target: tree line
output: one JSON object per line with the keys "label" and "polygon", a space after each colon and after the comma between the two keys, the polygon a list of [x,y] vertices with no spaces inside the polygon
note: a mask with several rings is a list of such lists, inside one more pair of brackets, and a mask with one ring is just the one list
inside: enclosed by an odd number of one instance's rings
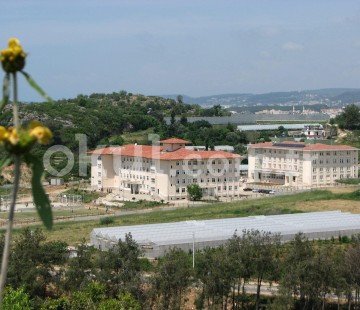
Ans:
{"label": "tree line", "polygon": [[[195,255],[177,248],[172,248],[163,256],[151,262],[142,257],[143,252],[130,233],[108,251],[102,252],[83,243],[78,246],[76,256],[71,256],[66,243],[61,241],[48,241],[40,229],[31,230],[27,228],[17,235],[11,256],[8,278],[8,286],[4,300],[4,309],[16,309],[9,306],[16,303],[20,309],[182,309],[190,308],[201,309],[327,309],[333,307],[339,309],[357,309],[360,305],[360,239],[356,236],[351,238],[343,237],[326,241],[310,241],[300,232],[292,242],[282,243],[280,235],[256,230],[247,230],[235,233],[223,246],[196,251]],[[265,283],[272,288],[273,295],[263,294],[261,289]],[[0,243],[1,251],[3,246],[3,238]]]}

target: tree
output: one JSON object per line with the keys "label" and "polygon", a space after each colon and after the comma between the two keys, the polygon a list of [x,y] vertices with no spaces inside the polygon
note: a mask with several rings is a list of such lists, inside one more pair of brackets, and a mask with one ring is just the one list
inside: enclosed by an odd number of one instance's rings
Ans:
{"label": "tree", "polygon": [[360,129],[360,108],[355,105],[356,104],[353,104],[346,106],[343,113],[336,118],[336,120],[340,126],[341,127],[352,130]]}
{"label": "tree", "polygon": [[[228,297],[231,289],[231,285],[234,275],[234,266],[232,261],[224,247],[220,247],[218,248],[206,248],[201,252],[196,253],[196,265],[195,265],[197,277],[202,285],[202,291],[197,300],[197,304],[202,306],[200,309],[204,309],[205,299],[207,304],[207,309],[227,309]],[[221,305],[221,307],[217,306]]]}
{"label": "tree", "polygon": [[30,301],[30,297],[26,292],[25,294],[24,288],[13,289],[10,287],[6,289],[5,294],[3,300],[2,308],[6,310],[30,310],[32,309]]}
{"label": "tree", "polygon": [[183,96],[182,95],[178,95],[177,97],[177,101],[179,104],[183,104]]}
{"label": "tree", "polygon": [[282,277],[280,281],[280,285],[285,295],[290,296],[299,297],[300,306],[305,307],[308,302],[309,303],[307,278],[311,269],[311,262],[315,255],[315,253],[308,239],[301,232],[295,236],[294,241],[288,245],[284,260]]}
{"label": "tree", "polygon": [[243,251],[248,253],[248,254],[252,259],[252,275],[256,280],[256,284],[257,288],[256,293],[256,299],[255,310],[259,309],[260,305],[260,293],[262,282],[265,277],[270,280],[276,279],[278,271],[279,263],[280,234],[271,234],[271,232],[267,232],[256,230],[247,230],[243,231],[242,239]]}
{"label": "tree", "polygon": [[87,284],[91,282],[90,274],[93,267],[92,253],[92,249],[86,245],[84,239],[83,243],[78,246],[77,252],[77,256],[70,259],[65,275],[64,288],[70,291],[74,291],[78,290],[87,286]]}
{"label": "tree", "polygon": [[96,263],[98,271],[96,276],[99,282],[106,283],[107,294],[115,298],[117,294],[128,291],[137,298],[140,298],[141,291],[140,287],[141,283],[140,275],[141,267],[140,256],[142,256],[142,251],[130,233],[125,236],[124,241],[120,239],[117,245],[106,252],[101,252]]}
{"label": "tree", "polygon": [[173,248],[160,258],[153,281],[153,286],[154,292],[157,296],[158,306],[161,306],[161,309],[183,309],[183,298],[190,282],[191,271],[190,256],[181,249]]}
{"label": "tree", "polygon": [[201,187],[197,184],[191,184],[187,186],[187,188],[188,196],[191,201],[196,201],[201,199],[203,195],[202,192]]}
{"label": "tree", "polygon": [[11,259],[8,274],[8,283],[15,288],[23,287],[30,296],[36,296],[45,297],[47,293],[47,289],[49,285],[53,280],[51,273],[53,270],[53,264],[62,264],[65,262],[67,250],[67,244],[63,242],[45,242],[46,238],[41,229],[30,230],[30,228],[25,228],[15,240],[13,249],[11,255]]}

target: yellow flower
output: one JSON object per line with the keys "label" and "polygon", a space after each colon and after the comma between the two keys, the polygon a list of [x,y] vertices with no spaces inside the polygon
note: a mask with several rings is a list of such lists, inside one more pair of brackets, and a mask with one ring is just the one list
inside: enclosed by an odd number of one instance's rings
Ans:
{"label": "yellow flower", "polygon": [[28,127],[30,131],[35,128],[39,126],[41,127],[43,126],[41,122],[37,121],[31,121],[28,126]]}
{"label": "yellow flower", "polygon": [[9,47],[12,48],[19,46],[20,46],[20,41],[18,39],[14,38],[10,38],[8,42]]}
{"label": "yellow flower", "polygon": [[9,134],[5,127],[1,126],[0,127],[0,141],[4,142],[5,141],[8,139],[9,135]]}
{"label": "yellow flower", "polygon": [[49,129],[49,128],[39,125],[30,130],[30,136],[31,136],[37,139],[37,141],[41,144],[49,144],[50,141],[53,137],[52,133]]}
{"label": "yellow flower", "polygon": [[19,141],[19,138],[16,128],[11,127],[10,126],[8,131],[9,133],[8,139],[12,145],[16,145]]}
{"label": "yellow flower", "polygon": [[8,48],[6,49],[1,50],[0,55],[0,60],[2,64],[3,69],[8,73],[14,73],[14,72],[22,70],[25,65],[25,63],[26,53],[24,52],[19,40],[15,38],[11,38],[8,42]]}

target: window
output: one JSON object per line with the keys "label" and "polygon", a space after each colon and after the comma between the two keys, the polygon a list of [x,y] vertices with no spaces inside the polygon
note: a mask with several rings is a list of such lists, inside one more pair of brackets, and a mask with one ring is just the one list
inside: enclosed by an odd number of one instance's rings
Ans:
{"label": "window", "polygon": [[98,185],[101,185],[101,180],[98,180]]}
{"label": "window", "polygon": [[101,176],[101,172],[98,172],[98,176],[100,177]]}
{"label": "window", "polygon": [[185,193],[186,192],[186,188],[182,188],[182,193]]}
{"label": "window", "polygon": [[101,168],[101,164],[98,164],[98,168]]}

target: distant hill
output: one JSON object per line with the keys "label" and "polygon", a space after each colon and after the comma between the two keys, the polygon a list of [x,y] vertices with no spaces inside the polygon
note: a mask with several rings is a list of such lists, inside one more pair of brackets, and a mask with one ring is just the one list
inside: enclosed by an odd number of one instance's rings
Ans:
{"label": "distant hill", "polygon": [[[182,94],[184,103],[193,104],[198,104],[204,106],[210,106],[219,104],[225,106],[240,106],[265,105],[292,104],[296,105],[319,104],[328,104],[332,106],[337,105],[352,104],[350,103],[360,102],[360,89],[348,88],[328,88],[324,89],[281,92],[274,92],[259,94],[244,93],[222,94],[210,96],[196,97],[192,97]],[[172,99],[176,99],[178,95],[164,95],[161,97]]]}

